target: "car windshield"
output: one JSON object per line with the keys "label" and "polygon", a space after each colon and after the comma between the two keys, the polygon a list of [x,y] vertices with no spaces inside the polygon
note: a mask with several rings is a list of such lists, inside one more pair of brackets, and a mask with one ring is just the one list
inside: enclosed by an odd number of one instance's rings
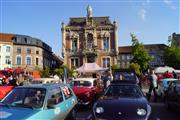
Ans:
{"label": "car windshield", "polygon": [[45,95],[46,93],[46,89],[40,88],[16,88],[1,102],[4,104],[10,106],[16,107],[20,107],[37,108],[41,108],[44,102]]}
{"label": "car windshield", "polygon": [[177,84],[176,87],[176,91],[180,92],[180,84]]}
{"label": "car windshield", "polygon": [[114,80],[136,80],[136,77],[134,73],[132,72],[115,72],[113,76],[114,76]]}
{"label": "car windshield", "polygon": [[142,97],[143,95],[139,88],[135,85],[111,85],[107,90],[105,93],[105,96],[114,97]]}
{"label": "car windshield", "polygon": [[91,87],[92,85],[93,84],[89,81],[72,81],[72,85],[75,86],[87,87]]}

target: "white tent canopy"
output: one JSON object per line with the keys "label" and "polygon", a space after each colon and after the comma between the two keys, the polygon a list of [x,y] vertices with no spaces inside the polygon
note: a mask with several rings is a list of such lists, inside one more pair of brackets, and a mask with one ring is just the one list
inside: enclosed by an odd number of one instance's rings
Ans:
{"label": "white tent canopy", "polygon": [[86,63],[84,64],[80,67],[77,69],[76,70],[80,73],[94,73],[100,71],[104,71],[108,69],[106,69],[101,67],[95,63]]}
{"label": "white tent canopy", "polygon": [[157,73],[165,73],[166,71],[171,72],[175,71],[175,69],[171,67],[166,66],[164,67],[158,67],[154,70],[156,74]]}

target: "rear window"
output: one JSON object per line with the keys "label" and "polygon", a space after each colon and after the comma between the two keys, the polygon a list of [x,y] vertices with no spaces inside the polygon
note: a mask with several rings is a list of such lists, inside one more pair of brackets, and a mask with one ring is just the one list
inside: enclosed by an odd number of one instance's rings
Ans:
{"label": "rear window", "polygon": [[114,80],[136,80],[136,75],[132,72],[127,72],[123,71],[125,72],[115,72],[114,75]]}
{"label": "rear window", "polygon": [[88,87],[92,86],[92,83],[89,81],[72,81],[71,85],[72,83],[72,86],[83,86],[81,87],[85,86],[83,87]]}

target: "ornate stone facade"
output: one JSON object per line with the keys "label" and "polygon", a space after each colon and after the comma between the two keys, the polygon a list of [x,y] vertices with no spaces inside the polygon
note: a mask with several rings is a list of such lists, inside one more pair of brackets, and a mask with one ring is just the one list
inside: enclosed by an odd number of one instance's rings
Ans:
{"label": "ornate stone facade", "polygon": [[66,26],[63,22],[62,25],[62,29],[61,27],[62,35],[62,55],[64,58],[64,64],[71,68],[74,66],[79,67],[85,63],[88,63],[95,62],[102,67],[107,68],[115,64],[117,64],[118,46],[118,30],[117,32],[118,27],[117,23],[115,20],[112,24],[108,16],[100,17],[93,17],[92,14],[92,9],[90,5],[88,5],[87,10],[87,16],[85,17],[80,17],[70,18],[70,20],[68,24]]}

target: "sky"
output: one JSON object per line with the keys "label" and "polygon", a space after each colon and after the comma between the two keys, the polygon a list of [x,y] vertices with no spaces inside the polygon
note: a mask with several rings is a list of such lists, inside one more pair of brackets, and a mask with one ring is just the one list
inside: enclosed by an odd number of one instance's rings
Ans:
{"label": "sky", "polygon": [[26,35],[36,38],[40,39],[52,47],[54,53],[60,55],[62,46],[61,43],[61,23],[63,22],[67,25],[70,17],[85,17],[87,14],[86,9],[89,3],[92,7],[93,13],[92,11],[93,16],[110,16],[112,23],[115,19],[118,23],[118,42],[119,46],[124,46],[132,44],[131,40],[130,33],[134,33],[142,44],[168,44],[168,36],[175,32],[180,34],[180,0],[0,0],[0,33],[11,33],[15,34]]}

